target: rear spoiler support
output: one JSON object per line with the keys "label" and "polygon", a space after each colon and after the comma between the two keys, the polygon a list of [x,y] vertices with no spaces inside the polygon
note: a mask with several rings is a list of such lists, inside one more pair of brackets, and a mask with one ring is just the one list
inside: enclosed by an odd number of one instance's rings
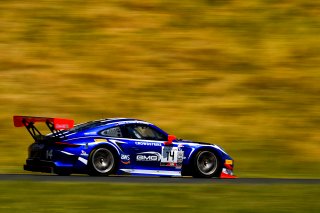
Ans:
{"label": "rear spoiler support", "polygon": [[61,135],[61,136],[65,137],[65,136],[61,130],[59,130],[55,129],[54,124],[55,123],[53,123],[48,120],[47,119],[46,124],[47,126],[52,133],[54,137],[57,137]]}
{"label": "rear spoiler support", "polygon": [[41,134],[41,132],[35,127],[35,123],[38,122],[45,122],[47,126],[52,133],[53,137],[57,137],[61,136],[65,137],[61,130],[65,130],[68,129],[73,128],[74,124],[74,121],[69,119],[55,118],[42,117],[24,116],[14,116],[13,119],[15,128],[16,127],[21,127],[25,126],[28,131],[35,141],[43,140],[45,136]]}
{"label": "rear spoiler support", "polygon": [[30,134],[34,139],[35,141],[39,140],[40,137],[43,136],[39,130],[35,127],[33,122],[29,122],[29,124],[24,118],[22,121],[24,125]]}

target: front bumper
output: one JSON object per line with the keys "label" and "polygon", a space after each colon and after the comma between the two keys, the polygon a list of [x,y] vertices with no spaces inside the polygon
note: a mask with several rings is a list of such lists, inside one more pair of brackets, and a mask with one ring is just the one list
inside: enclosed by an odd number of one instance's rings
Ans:
{"label": "front bumper", "polygon": [[233,160],[227,159],[226,161],[225,159],[224,168],[222,170],[220,177],[220,178],[227,179],[231,179],[236,178],[238,177],[233,174],[234,162]]}
{"label": "front bumper", "polygon": [[234,175],[233,174],[232,170],[231,170],[224,168],[223,169],[221,173],[220,178],[225,179],[233,179],[238,177]]}

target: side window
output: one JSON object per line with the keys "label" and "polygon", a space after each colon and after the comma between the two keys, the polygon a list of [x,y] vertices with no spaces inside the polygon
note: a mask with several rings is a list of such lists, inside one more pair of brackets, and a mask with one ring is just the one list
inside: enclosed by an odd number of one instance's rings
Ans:
{"label": "side window", "polygon": [[121,138],[122,136],[121,130],[120,127],[111,127],[113,128],[109,128],[102,131],[101,132],[100,134],[104,136],[111,137],[117,137]]}
{"label": "side window", "polygon": [[128,138],[137,139],[154,140],[165,141],[167,136],[162,133],[157,131],[151,127],[147,125],[141,124],[133,124],[131,125],[126,125],[125,127],[126,137]]}

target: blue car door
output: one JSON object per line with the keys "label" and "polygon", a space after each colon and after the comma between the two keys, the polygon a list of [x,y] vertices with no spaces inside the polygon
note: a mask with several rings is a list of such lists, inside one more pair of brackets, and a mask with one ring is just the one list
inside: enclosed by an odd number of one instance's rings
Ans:
{"label": "blue car door", "polygon": [[124,137],[130,138],[132,147],[134,151],[131,156],[132,169],[137,173],[165,175],[180,175],[179,171],[180,172],[183,159],[183,151],[179,150],[178,143],[174,143],[168,146],[163,143],[167,140],[168,135],[164,133],[155,128],[151,125],[145,124],[129,124],[124,126],[123,133],[124,131]]}

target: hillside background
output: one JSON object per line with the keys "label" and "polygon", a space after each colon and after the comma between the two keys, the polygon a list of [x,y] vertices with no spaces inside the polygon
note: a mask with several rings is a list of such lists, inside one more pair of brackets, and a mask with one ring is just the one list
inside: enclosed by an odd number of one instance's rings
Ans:
{"label": "hillside background", "polygon": [[33,141],[24,129],[13,128],[12,115],[28,115],[73,118],[77,123],[107,117],[134,117],[152,122],[180,138],[215,143],[222,146],[235,160],[235,173],[241,177],[320,177],[320,13],[320,3],[316,1],[296,0],[110,0],[49,0],[35,1],[6,0],[0,2],[0,172],[21,172],[27,153],[27,147]]}

